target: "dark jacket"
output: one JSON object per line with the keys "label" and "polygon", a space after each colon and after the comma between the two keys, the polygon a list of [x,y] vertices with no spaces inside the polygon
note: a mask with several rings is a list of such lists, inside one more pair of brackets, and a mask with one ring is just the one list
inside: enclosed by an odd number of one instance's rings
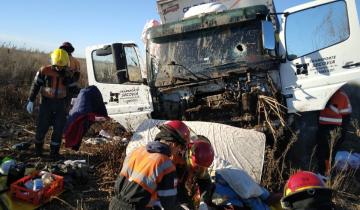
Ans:
{"label": "dark jacket", "polygon": [[66,147],[70,147],[75,150],[79,149],[81,142],[83,136],[91,125],[95,120],[95,116],[99,116],[106,117],[108,116],[107,112],[101,93],[96,86],[90,86],[81,90],[72,108],[69,113],[69,116],[65,125],[64,131],[65,145]]}

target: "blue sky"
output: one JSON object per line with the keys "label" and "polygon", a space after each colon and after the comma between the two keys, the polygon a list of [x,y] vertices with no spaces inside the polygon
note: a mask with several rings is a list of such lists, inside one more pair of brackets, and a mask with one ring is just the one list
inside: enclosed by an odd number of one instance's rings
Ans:
{"label": "blue sky", "polygon": [[[75,56],[84,57],[85,46],[123,41],[135,41],[138,45],[142,46],[141,38],[141,33],[146,22],[151,19],[160,19],[157,13],[156,6],[156,0],[68,0],[58,1],[46,0],[10,0],[1,2],[0,23],[0,43],[10,43],[19,47],[30,49],[38,49],[42,51],[49,52],[58,47],[63,41],[70,41],[75,47]],[[276,9],[279,12],[289,7],[310,1],[311,0],[275,0]]]}

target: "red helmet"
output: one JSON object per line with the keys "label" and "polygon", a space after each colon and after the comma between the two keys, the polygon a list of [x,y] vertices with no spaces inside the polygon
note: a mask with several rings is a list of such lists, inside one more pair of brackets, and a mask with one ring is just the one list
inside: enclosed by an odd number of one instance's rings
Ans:
{"label": "red helmet", "polygon": [[182,141],[183,141],[185,145],[188,145],[190,142],[190,131],[187,125],[181,121],[177,120],[169,120],[171,121],[167,121],[161,125],[158,126],[160,130],[164,130],[170,132],[177,140]]}
{"label": "red helmet", "polygon": [[326,187],[324,183],[320,177],[313,173],[308,171],[299,171],[291,176],[287,182],[284,189],[284,196],[281,200],[281,206],[285,209],[308,209],[331,210],[333,209],[332,196],[332,190]]}
{"label": "red helmet", "polygon": [[190,165],[194,168],[199,167],[203,167],[208,168],[212,163],[214,159],[214,151],[212,146],[210,142],[206,137],[202,136],[198,136],[198,139],[194,140],[194,141],[190,146],[189,153],[189,157]]}
{"label": "red helmet", "polygon": [[325,185],[321,178],[312,172],[308,171],[299,171],[291,176],[288,180],[285,186],[284,191],[284,196],[287,196],[300,191],[313,188],[325,188]]}

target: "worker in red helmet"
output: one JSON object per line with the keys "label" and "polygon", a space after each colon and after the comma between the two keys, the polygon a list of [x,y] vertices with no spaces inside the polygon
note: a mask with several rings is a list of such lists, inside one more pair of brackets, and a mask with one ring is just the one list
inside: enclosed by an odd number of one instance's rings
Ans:
{"label": "worker in red helmet", "polygon": [[210,176],[207,169],[209,168],[212,163],[214,159],[214,151],[212,146],[209,140],[204,136],[198,135],[188,146],[186,154],[186,164],[182,165],[178,164],[177,167],[177,172],[179,181],[178,188],[178,198],[180,203],[184,206],[190,209],[194,209],[192,198],[195,192],[200,194],[200,209],[207,209],[208,206],[215,207],[215,204],[213,204],[211,199],[214,186],[211,181]]}
{"label": "worker in red helmet", "polygon": [[314,173],[309,171],[298,171],[289,178],[284,188],[284,195],[281,200],[281,204],[284,209],[299,210],[329,210],[334,209],[334,205],[332,202],[332,190],[325,186],[325,184],[321,178]]}
{"label": "worker in red helmet", "polygon": [[185,124],[180,121],[169,121],[160,126],[160,132],[155,136],[155,141],[149,142],[146,146],[140,147],[136,149],[126,157],[119,176],[116,181],[115,186],[115,195],[110,202],[109,209],[127,210],[154,209],[157,202],[160,201],[161,205],[165,210],[182,209],[177,199],[177,178],[175,162],[184,157],[184,152],[189,139],[187,137],[190,132]]}
{"label": "worker in red helmet", "polygon": [[[190,130],[187,125],[183,122],[178,120],[170,120],[158,126],[159,130],[160,128],[160,133],[156,136],[160,137],[164,137],[163,136],[167,138],[172,137],[184,142],[184,145],[188,145],[190,142]],[[180,155],[176,157],[180,157],[173,160],[176,165],[184,165],[185,163],[184,154],[180,154]]]}
{"label": "worker in red helmet", "polygon": [[[329,175],[331,166],[330,159],[333,160],[335,159],[335,155],[338,150],[340,146],[344,141],[347,130],[350,124],[350,116],[352,111],[352,107],[348,95],[343,91],[338,89],[330,99],[325,108],[320,111],[319,118],[319,125],[317,143],[317,150],[316,154],[318,161],[318,172],[323,175]],[[334,136],[338,131],[338,138]],[[332,154],[332,157],[329,155]]]}
{"label": "worker in red helmet", "polygon": [[66,98],[66,105],[67,113],[70,109],[71,98],[76,98],[80,90],[78,82],[79,82],[80,76],[80,63],[76,58],[72,56],[72,53],[76,50],[70,42],[64,42],[59,48],[64,50],[68,53],[69,57],[69,72],[68,70],[69,75],[72,79],[72,83],[68,85],[68,94]]}

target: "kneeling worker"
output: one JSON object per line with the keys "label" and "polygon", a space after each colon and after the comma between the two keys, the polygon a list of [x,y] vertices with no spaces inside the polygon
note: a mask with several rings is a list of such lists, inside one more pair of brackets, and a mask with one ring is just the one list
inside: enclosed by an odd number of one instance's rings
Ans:
{"label": "kneeling worker", "polygon": [[151,142],[144,146],[138,148],[125,158],[121,172],[115,183],[115,194],[110,203],[109,209],[129,210],[152,209],[155,202],[159,200],[162,206],[165,210],[172,209],[181,209],[181,208],[177,199],[177,187],[176,168],[173,161],[176,159],[181,159],[186,149],[187,141],[166,129],[160,129],[160,132],[155,136],[155,141]]}

